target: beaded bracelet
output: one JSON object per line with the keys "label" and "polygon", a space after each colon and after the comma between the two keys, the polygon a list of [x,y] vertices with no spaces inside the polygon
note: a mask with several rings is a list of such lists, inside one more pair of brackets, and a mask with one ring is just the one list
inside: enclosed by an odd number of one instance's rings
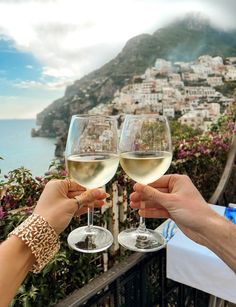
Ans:
{"label": "beaded bracelet", "polygon": [[60,246],[58,236],[52,226],[41,216],[37,214],[33,214],[11,232],[8,236],[14,235],[20,238],[31,250],[37,262],[32,267],[31,271],[35,273],[39,273],[44,267],[53,257],[59,250]]}

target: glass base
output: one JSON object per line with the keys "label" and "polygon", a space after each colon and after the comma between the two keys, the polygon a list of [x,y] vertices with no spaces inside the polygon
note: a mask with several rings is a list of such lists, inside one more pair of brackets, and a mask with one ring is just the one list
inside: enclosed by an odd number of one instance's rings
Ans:
{"label": "glass base", "polygon": [[70,233],[67,239],[67,241],[70,247],[75,250],[80,252],[87,253],[94,253],[99,252],[105,250],[111,246],[113,242],[113,237],[110,231],[102,227],[96,226],[89,227],[87,226],[83,226],[85,227],[81,227],[77,228]]}
{"label": "glass base", "polygon": [[122,231],[118,236],[118,240],[121,245],[126,248],[133,251],[142,252],[153,252],[158,250],[164,247],[166,243],[166,241],[164,237],[156,231],[147,229],[146,230],[132,229],[133,228]]}

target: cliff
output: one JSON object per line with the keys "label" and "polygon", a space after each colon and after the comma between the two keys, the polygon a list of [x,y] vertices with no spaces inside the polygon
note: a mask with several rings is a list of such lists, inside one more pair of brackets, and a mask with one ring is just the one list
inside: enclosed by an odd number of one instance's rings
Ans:
{"label": "cliff", "polygon": [[232,31],[226,32],[213,27],[207,19],[197,15],[189,15],[185,18],[177,21],[164,28],[159,29],[151,35],[149,34],[141,34],[129,40],[126,44],[121,52],[112,60],[99,69],[94,71],[80,79],[75,81],[74,84],[66,88],[64,97],[56,100],[37,116],[37,122],[42,126],[39,130],[35,132],[35,135],[46,136],[60,136],[60,143],[64,141],[66,137],[66,133],[72,115],[78,113],[85,113],[93,107],[101,103],[106,103],[111,100],[116,90],[122,87],[131,80],[134,75],[142,74],[146,69],[155,63],[156,58],[164,58],[173,61],[190,61],[203,54],[208,54],[213,56],[218,55],[224,57],[235,55],[236,45],[236,32]]}

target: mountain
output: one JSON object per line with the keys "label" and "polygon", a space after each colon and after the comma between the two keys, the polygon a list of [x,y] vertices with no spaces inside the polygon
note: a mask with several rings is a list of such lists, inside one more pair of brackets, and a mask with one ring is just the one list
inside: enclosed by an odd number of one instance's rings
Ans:
{"label": "mountain", "polygon": [[206,18],[199,15],[191,14],[180,20],[174,22],[163,28],[159,29],[151,35],[149,34],[142,34],[132,38],[128,41],[121,52],[112,60],[103,66],[80,79],[66,89],[64,97],[55,101],[44,110],[37,115],[38,123],[42,125],[38,132],[34,132],[33,134],[44,136],[52,136],[61,135],[67,130],[71,115],[78,113],[84,113],[93,107],[101,103],[105,103],[111,100],[115,91],[123,86],[131,80],[133,76],[144,73],[147,67],[153,66],[157,58],[162,58],[174,61],[191,61],[204,54],[208,54],[213,56],[218,55],[224,57],[236,55],[236,31],[223,31],[213,26]]}

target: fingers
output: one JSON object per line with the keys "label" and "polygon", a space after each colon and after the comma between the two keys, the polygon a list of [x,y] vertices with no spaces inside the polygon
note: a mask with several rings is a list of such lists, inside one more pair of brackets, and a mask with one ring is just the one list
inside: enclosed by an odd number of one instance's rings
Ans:
{"label": "fingers", "polygon": [[88,207],[100,208],[106,203],[102,200],[98,200],[94,201],[94,203],[89,203],[83,206],[83,205],[77,209],[74,215],[75,216],[79,216],[83,214],[87,213]]}
{"label": "fingers", "polygon": [[167,210],[163,209],[164,208],[160,209],[155,209],[157,208],[153,209],[154,208],[150,209],[140,209],[139,211],[139,215],[146,218],[169,218],[170,216]]}
{"label": "fingers", "polygon": [[137,195],[133,194],[131,200],[132,201],[136,202],[141,200],[146,202],[147,201],[148,201],[154,204],[160,203],[164,206],[167,204],[171,194],[167,193],[160,192],[158,189],[153,188],[153,187],[141,184],[135,184],[134,189],[136,193],[137,191]]}
{"label": "fingers", "polygon": [[134,201],[130,202],[130,204],[131,208],[136,209],[141,209],[143,208],[148,209],[150,208],[163,209],[163,205],[162,207],[161,204],[157,203],[153,204],[155,203],[148,201],[143,202],[145,201],[132,202]]}
{"label": "fingers", "polygon": [[[160,188],[164,188],[168,191],[170,192],[171,186],[175,184],[178,180],[182,180],[180,181],[186,180],[186,178],[190,179],[187,176],[183,175],[173,174],[169,174],[171,175],[164,175],[160,178],[154,182],[148,185],[155,188],[159,188],[157,189],[160,190]],[[139,189],[138,186],[140,185],[136,183],[134,187]]]}
{"label": "fingers", "polygon": [[79,196],[76,195],[74,198],[79,210],[81,207],[94,207],[99,208],[103,206],[104,204],[104,199],[109,196],[111,196],[107,193],[106,193],[100,189],[92,189],[94,190],[89,190],[82,193],[81,192]]}
{"label": "fingers", "polygon": [[70,198],[74,198],[82,194],[84,191],[74,191],[72,192],[68,192],[67,196]]}
{"label": "fingers", "polygon": [[65,184],[67,188],[68,192],[82,191],[86,191],[86,188],[82,187],[81,185],[70,179],[66,178],[67,179],[62,180],[63,184]]}
{"label": "fingers", "polygon": [[110,196],[109,194],[104,192],[103,190],[99,189],[91,189],[86,191],[81,194],[80,193],[79,199],[80,197],[80,202],[85,205],[86,204],[93,203],[98,200],[102,200]]}
{"label": "fingers", "polygon": [[[134,202],[138,202],[144,200],[145,200],[145,195],[141,193],[137,192],[134,192],[130,194],[130,200]],[[158,192],[159,191],[163,193],[168,193],[168,190],[165,188],[158,188]]]}
{"label": "fingers", "polygon": [[87,213],[87,208],[85,207],[83,207],[79,209],[75,212],[74,216],[76,217],[80,217],[79,216],[84,214]]}
{"label": "fingers", "polygon": [[163,175],[163,176],[154,182],[150,184],[149,185],[156,188],[168,188],[170,180],[173,175]]}

